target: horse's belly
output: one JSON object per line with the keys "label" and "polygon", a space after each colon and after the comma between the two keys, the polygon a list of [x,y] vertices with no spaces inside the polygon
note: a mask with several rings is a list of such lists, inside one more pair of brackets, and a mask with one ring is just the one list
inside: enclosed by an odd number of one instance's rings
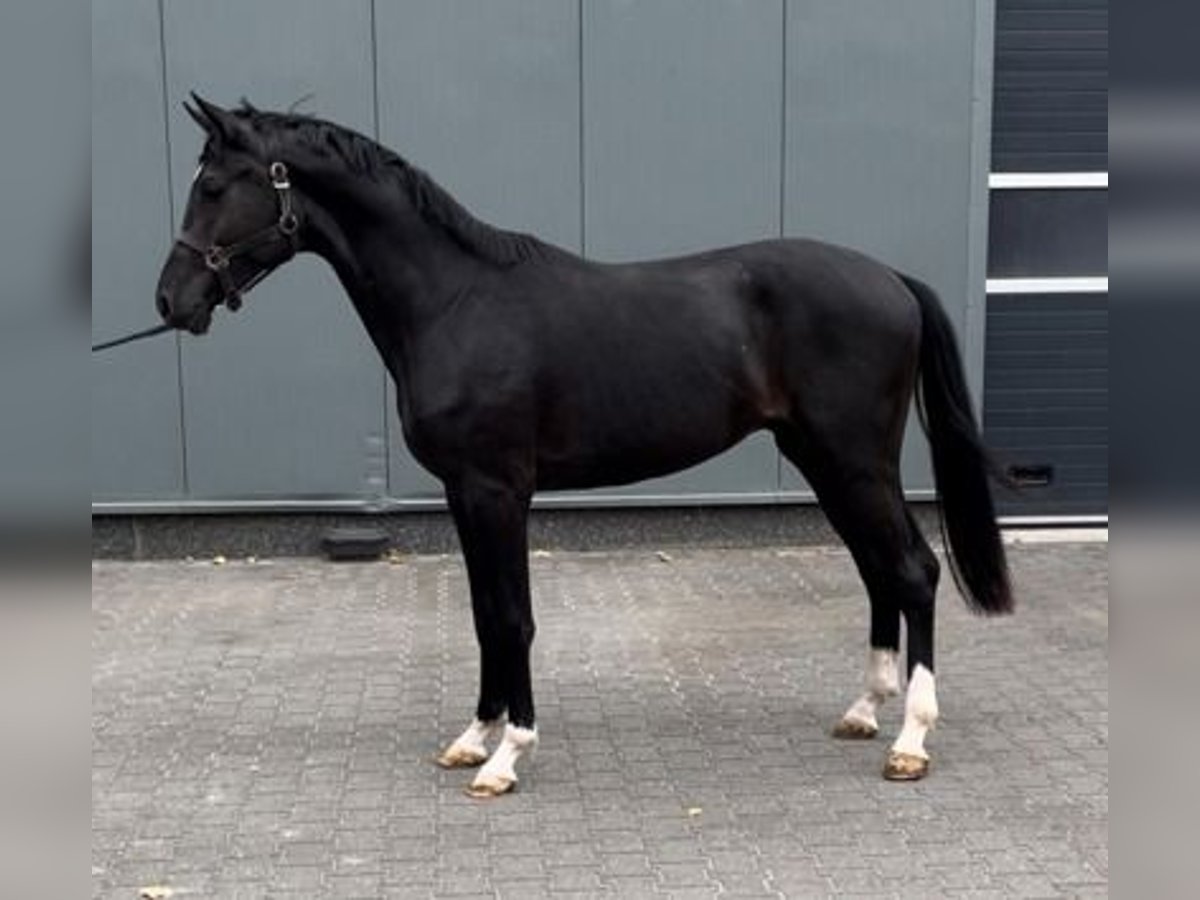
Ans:
{"label": "horse's belly", "polygon": [[724,281],[693,279],[658,285],[659,292],[620,297],[594,308],[605,311],[581,322],[558,323],[543,346],[548,357],[536,380],[538,485],[545,488],[582,488],[625,484],[680,471],[721,453],[769,421],[778,403],[760,333],[737,290],[740,267],[732,267]]}
{"label": "horse's belly", "polygon": [[681,471],[710,459],[738,442],[734,441],[705,451],[656,457],[634,454],[606,457],[577,458],[566,460],[549,460],[538,463],[537,490],[578,490],[631,484]]}
{"label": "horse's belly", "polygon": [[628,484],[681,471],[715,456],[736,444],[762,424],[749,410],[709,408],[702,414],[687,416],[688,410],[676,410],[652,417],[629,415],[610,418],[594,411],[571,432],[550,440],[538,439],[537,488],[545,490],[580,489]]}

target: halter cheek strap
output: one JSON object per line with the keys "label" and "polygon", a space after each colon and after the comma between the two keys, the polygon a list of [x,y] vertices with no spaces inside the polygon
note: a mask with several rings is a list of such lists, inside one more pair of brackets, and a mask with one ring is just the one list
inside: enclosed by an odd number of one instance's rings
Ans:
{"label": "halter cheek strap", "polygon": [[230,266],[231,261],[267,244],[282,243],[286,245],[287,254],[281,262],[290,259],[298,251],[298,235],[300,220],[294,209],[292,190],[286,165],[278,160],[270,164],[268,172],[279,203],[280,214],[276,222],[229,246],[213,243],[205,247],[182,233],[177,239],[177,243],[201,256],[205,265],[215,276],[221,288],[223,303],[233,312],[242,305],[242,296],[268,275],[269,269],[261,269],[239,285],[233,277]]}

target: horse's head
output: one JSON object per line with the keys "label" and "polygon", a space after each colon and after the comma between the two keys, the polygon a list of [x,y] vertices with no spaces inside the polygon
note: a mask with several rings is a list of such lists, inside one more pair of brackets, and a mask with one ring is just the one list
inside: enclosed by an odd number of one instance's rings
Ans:
{"label": "horse's head", "polygon": [[184,104],[190,116],[206,131],[207,139],[192,184],[179,235],[161,271],[155,301],[161,317],[172,326],[200,335],[208,329],[214,308],[224,303],[236,310],[242,294],[297,252],[299,220],[295,211],[288,170],[254,130],[246,116],[222,109],[193,94],[195,106]]}

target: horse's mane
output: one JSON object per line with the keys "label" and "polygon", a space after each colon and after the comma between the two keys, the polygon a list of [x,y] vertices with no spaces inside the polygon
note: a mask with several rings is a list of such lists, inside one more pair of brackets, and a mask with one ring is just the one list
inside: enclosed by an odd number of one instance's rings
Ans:
{"label": "horse's mane", "polygon": [[234,114],[247,123],[266,140],[297,141],[318,155],[335,157],[355,172],[399,187],[425,221],[440,228],[462,247],[496,265],[508,267],[544,254],[549,247],[534,236],[496,228],[476,218],[428,175],[386,147],[350,129],[303,114],[262,111],[244,101]]}

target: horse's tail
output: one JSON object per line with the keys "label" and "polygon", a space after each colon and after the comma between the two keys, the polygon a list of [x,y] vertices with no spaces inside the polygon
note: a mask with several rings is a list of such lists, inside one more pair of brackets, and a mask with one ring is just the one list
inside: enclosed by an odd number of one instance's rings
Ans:
{"label": "horse's tail", "polygon": [[916,397],[918,412],[931,445],[936,483],[940,497],[941,525],[952,572],[969,609],[980,614],[1011,613],[1014,604],[1004,549],[995,516],[988,476],[997,472],[984,445],[972,409],[960,354],[951,324],[935,292],[928,285],[904,275],[899,276],[919,302],[922,324],[919,364],[920,384]]}

